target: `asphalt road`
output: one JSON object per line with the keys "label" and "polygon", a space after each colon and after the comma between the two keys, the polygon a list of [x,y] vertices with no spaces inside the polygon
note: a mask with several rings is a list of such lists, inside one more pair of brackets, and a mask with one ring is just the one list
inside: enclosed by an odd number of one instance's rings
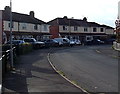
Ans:
{"label": "asphalt road", "polygon": [[[58,69],[56,70],[62,71],[65,75],[68,78],[76,83],[84,89],[90,92],[118,92],[118,63],[117,52],[109,48],[111,47],[109,46],[79,46],[81,47],[76,47],[64,49],[54,50],[54,52],[50,54],[50,59],[55,67]],[[108,49],[109,49],[108,53],[104,51]],[[111,57],[110,52],[114,53]]]}
{"label": "asphalt road", "polygon": [[6,73],[3,79],[2,85],[3,93],[4,94],[30,94],[34,93],[41,94],[60,94],[64,92],[71,92],[75,94],[79,94],[79,92],[83,92],[81,90],[70,83],[64,79],[57,73],[55,72],[49,63],[47,59],[47,55],[49,50],[47,49],[39,49],[41,50],[36,50],[30,53],[23,55],[19,56],[18,61],[15,66],[16,70],[14,71],[10,71]]}

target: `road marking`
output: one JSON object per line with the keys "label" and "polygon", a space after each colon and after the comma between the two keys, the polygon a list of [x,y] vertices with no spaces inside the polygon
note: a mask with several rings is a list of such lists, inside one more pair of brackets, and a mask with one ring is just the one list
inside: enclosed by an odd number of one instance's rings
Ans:
{"label": "road marking", "polygon": [[[109,55],[107,56],[111,56],[111,57],[119,59],[120,57],[118,56]],[[98,53],[103,53],[101,51],[97,50],[95,51]]]}
{"label": "road marking", "polygon": [[98,50],[96,50],[97,53],[102,53]]}
{"label": "road marking", "polygon": [[52,67],[55,71],[57,73],[66,80],[75,86],[83,91],[84,93],[89,94],[91,94],[89,92],[85,90],[81,87],[74,83],[66,77],[60,74],[59,72],[55,67],[50,60],[50,54],[49,52],[47,57],[48,61]]}
{"label": "road marking", "polygon": [[118,56],[109,55],[111,56],[111,57],[119,59],[120,57]]}
{"label": "road marking", "polygon": [[2,94],[2,85],[0,83],[0,94]]}

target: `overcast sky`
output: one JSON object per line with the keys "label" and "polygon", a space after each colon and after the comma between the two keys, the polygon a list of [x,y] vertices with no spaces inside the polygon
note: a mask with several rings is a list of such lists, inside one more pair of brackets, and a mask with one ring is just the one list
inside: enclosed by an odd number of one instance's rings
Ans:
{"label": "overcast sky", "polygon": [[[100,24],[105,24],[110,26],[115,27],[115,20],[117,19],[118,11],[118,1],[120,1],[120,0],[12,0],[12,11],[15,12],[27,14],[29,14],[29,11],[34,11],[35,13],[35,17],[46,22],[47,22],[55,18],[59,17],[68,16],[66,17],[70,18],[74,17],[74,19],[83,19],[83,17],[87,17],[89,22],[96,22]],[[10,0],[0,0],[0,10],[3,10],[5,6],[9,6],[10,4]]]}

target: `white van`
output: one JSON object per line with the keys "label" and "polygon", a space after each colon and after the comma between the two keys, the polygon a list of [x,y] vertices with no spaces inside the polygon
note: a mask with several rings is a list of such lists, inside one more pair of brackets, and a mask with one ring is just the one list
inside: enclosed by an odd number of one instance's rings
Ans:
{"label": "white van", "polygon": [[59,46],[70,46],[70,40],[67,38],[54,38],[54,40],[56,40],[59,44]]}

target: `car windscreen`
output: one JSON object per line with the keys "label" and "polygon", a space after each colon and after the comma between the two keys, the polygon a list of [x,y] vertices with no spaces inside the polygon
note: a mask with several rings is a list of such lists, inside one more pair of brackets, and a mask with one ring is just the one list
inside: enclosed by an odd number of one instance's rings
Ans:
{"label": "car windscreen", "polygon": [[13,44],[19,44],[21,42],[19,41],[12,41]]}
{"label": "car windscreen", "polygon": [[69,42],[67,39],[63,39],[63,42]]}
{"label": "car windscreen", "polygon": [[54,40],[51,41],[58,43],[58,41]]}
{"label": "car windscreen", "polygon": [[36,42],[32,39],[24,39],[25,42]]}

